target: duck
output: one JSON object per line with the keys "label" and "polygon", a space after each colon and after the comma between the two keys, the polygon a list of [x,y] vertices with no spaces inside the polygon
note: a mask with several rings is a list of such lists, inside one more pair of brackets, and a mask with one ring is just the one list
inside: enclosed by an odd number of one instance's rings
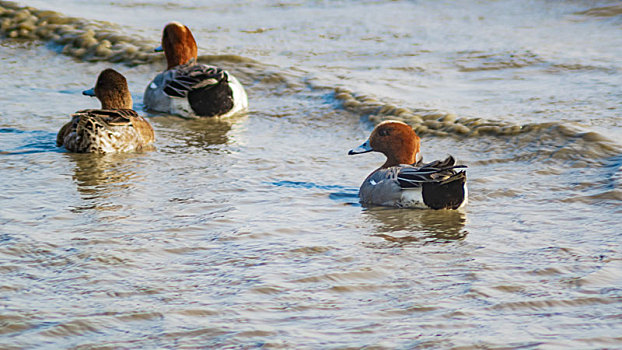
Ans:
{"label": "duck", "polygon": [[167,67],[165,71],[157,75],[146,87],[143,101],[146,110],[166,113],[188,118],[209,117],[228,117],[248,109],[247,94],[239,80],[225,70],[214,66],[197,63],[197,45],[190,29],[186,26],[178,22],[171,22],[164,27],[160,46],[154,51],[164,51],[167,63]]}
{"label": "duck", "polygon": [[111,68],[101,71],[93,88],[83,91],[83,95],[95,97],[101,102],[101,109],[87,109],[78,111],[71,115],[71,121],[62,126],[57,135],[56,145],[74,153],[110,153],[136,151],[144,150],[153,143],[155,138],[154,131],[150,123],[132,109],[132,99],[126,79],[123,75]]}
{"label": "duck", "polygon": [[365,205],[377,205],[401,208],[442,209],[456,209],[463,208],[468,200],[468,194],[465,165],[457,165],[453,156],[449,156],[443,160],[438,160],[428,163],[424,163],[420,152],[420,139],[408,124],[398,121],[389,120],[382,122],[375,127],[370,136],[364,143],[348,152],[350,156],[374,151],[386,155],[386,161],[382,166],[371,173],[363,182],[359,190],[359,198],[361,203]]}

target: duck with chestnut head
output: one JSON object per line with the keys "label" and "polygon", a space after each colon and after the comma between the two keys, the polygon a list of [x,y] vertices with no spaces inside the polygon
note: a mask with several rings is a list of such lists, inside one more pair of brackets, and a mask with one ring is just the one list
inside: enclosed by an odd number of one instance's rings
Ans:
{"label": "duck with chestnut head", "polygon": [[457,209],[466,205],[468,194],[466,183],[465,165],[456,165],[455,159],[451,156],[443,160],[438,160],[428,163],[423,163],[420,151],[420,139],[409,125],[398,121],[386,121],[377,125],[370,135],[369,139],[360,146],[349,151],[349,155],[355,155],[374,151],[384,154],[387,158],[384,164],[365,179],[359,190],[359,197],[362,204],[369,204],[405,208]]}
{"label": "duck with chestnut head", "polygon": [[166,25],[163,31],[161,45],[156,51],[164,51],[167,62],[167,69],[155,77],[146,88],[144,95],[144,105],[147,110],[166,113],[188,118],[207,117],[227,117],[247,110],[248,106],[247,94],[239,81],[226,70],[213,66],[197,63],[197,45],[192,33],[188,27],[178,22],[171,22]]}

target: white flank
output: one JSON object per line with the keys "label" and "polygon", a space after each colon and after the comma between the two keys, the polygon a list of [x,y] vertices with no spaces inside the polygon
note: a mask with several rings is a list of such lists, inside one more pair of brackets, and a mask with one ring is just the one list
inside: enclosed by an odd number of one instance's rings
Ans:
{"label": "white flank", "polygon": [[189,118],[196,118],[198,117],[194,112],[190,105],[189,101],[187,97],[179,98],[181,97],[171,97],[167,96],[168,99],[170,99],[170,113],[182,116]]}
{"label": "white flank", "polygon": [[425,204],[423,200],[422,191],[422,186],[417,188],[413,188],[403,189],[401,194],[401,198],[398,204],[400,207],[407,208],[429,208]]}
{"label": "white flank", "polygon": [[458,209],[462,208],[466,206],[468,201],[468,192],[467,183],[465,182],[463,186],[464,190],[464,199],[462,203],[459,207]]}
{"label": "white flank", "polygon": [[221,117],[227,117],[248,109],[248,100],[247,95],[241,83],[232,75],[227,72],[229,79],[229,85],[232,90],[232,95],[234,104],[231,110]]}

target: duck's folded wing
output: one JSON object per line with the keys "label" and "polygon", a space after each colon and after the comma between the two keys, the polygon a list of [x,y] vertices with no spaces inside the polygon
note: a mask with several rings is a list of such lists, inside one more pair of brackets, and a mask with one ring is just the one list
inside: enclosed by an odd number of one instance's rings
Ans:
{"label": "duck's folded wing", "polygon": [[455,165],[455,159],[451,156],[450,156],[444,160],[439,160],[429,163],[417,166],[404,166],[399,168],[396,178],[401,188],[413,188],[420,187],[425,183],[442,183],[454,181],[458,178],[466,177],[465,170],[460,171],[456,169],[460,169],[466,168],[466,165]]}
{"label": "duck's folded wing", "polygon": [[392,206],[401,199],[402,190],[396,178],[399,171],[399,167],[391,167],[389,168],[379,169],[368,176],[361,186],[359,192],[359,196],[362,203]]}
{"label": "duck's folded wing", "polygon": [[74,120],[76,116],[81,117],[99,118],[103,122],[107,124],[112,126],[119,125],[124,125],[131,124],[133,118],[140,118],[136,111],[129,109],[115,109],[111,110],[103,109],[89,109],[85,110],[81,110],[73,114]]}
{"label": "duck's folded wing", "polygon": [[456,161],[455,161],[454,157],[450,155],[446,159],[442,160],[436,160],[429,163],[418,163],[414,165],[417,166],[417,167],[431,169],[431,168],[438,169],[446,168],[454,166]]}
{"label": "duck's folded wing", "polygon": [[190,91],[206,87],[219,85],[222,82],[226,82],[228,78],[226,71],[217,67],[199,64],[197,65],[187,65],[177,68],[171,80],[166,81],[163,90],[165,94],[171,97],[178,97],[182,98],[187,96]]}

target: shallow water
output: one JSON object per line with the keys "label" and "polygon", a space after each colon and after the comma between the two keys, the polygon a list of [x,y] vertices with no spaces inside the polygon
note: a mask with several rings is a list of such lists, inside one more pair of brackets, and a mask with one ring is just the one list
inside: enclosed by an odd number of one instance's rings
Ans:
{"label": "shallow water", "polygon": [[[0,43],[0,177],[0,311],[0,348],[178,347],[285,348],[616,348],[622,344],[621,156],[622,10],[617,2],[479,1],[460,3],[429,1],[247,2],[101,2],[55,1],[0,2],[0,21],[21,16],[5,9],[24,6],[58,11],[69,26],[57,37],[12,38],[4,26]],[[137,110],[142,112],[142,91],[149,80],[165,66],[160,57],[147,51],[158,42],[163,24],[176,19],[191,26],[203,60],[226,67],[248,87],[250,113],[227,120],[185,120],[171,116],[149,115],[156,132],[156,151],[106,156],[69,154],[54,146],[56,132],[75,110],[98,107],[97,101],[80,95],[104,68],[113,66],[127,77]],[[360,207],[356,195],[361,180],[383,161],[379,154],[347,157],[347,150],[363,142],[377,121],[397,118],[409,122],[421,133],[424,159],[433,160],[451,153],[468,166],[470,201],[465,211],[426,211]],[[89,29],[108,37],[116,53],[100,56],[77,39]]]}

